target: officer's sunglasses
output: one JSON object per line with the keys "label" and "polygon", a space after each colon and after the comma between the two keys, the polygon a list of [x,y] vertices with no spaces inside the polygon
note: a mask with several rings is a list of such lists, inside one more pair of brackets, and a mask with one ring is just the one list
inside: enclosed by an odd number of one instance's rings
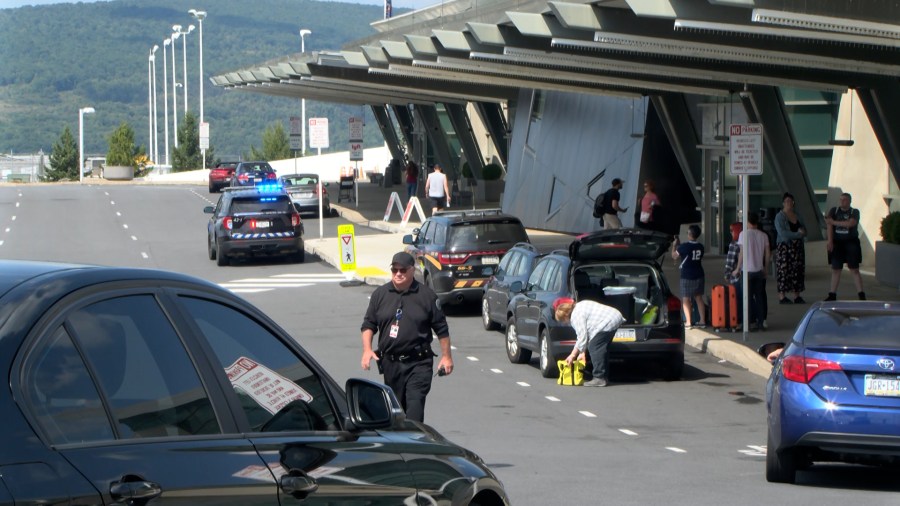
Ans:
{"label": "officer's sunglasses", "polygon": [[392,274],[403,273],[405,274],[407,272],[411,269],[411,267],[407,267],[401,268],[391,267],[390,270]]}

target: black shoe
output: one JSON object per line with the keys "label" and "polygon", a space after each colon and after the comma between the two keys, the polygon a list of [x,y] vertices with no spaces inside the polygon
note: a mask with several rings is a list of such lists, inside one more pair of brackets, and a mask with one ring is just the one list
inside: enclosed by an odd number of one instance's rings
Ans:
{"label": "black shoe", "polygon": [[823,300],[826,301],[835,301],[837,300],[835,292],[829,292],[827,297]]}
{"label": "black shoe", "polygon": [[795,303],[786,297],[779,299],[779,304],[785,305],[789,305]]}
{"label": "black shoe", "polygon": [[865,292],[861,292],[863,291],[859,292],[858,291],[858,296],[859,300],[867,300],[866,297]]}
{"label": "black shoe", "polygon": [[801,297],[799,296],[795,298],[793,302],[796,304],[804,304],[807,302]]}

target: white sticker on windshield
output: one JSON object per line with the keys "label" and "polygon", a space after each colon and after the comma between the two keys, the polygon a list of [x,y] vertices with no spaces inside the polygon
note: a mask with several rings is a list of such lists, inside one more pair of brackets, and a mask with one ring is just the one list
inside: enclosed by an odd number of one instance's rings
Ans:
{"label": "white sticker on windshield", "polygon": [[262,407],[274,415],[291,402],[301,400],[308,403],[314,399],[311,395],[289,379],[264,366],[246,357],[239,357],[233,364],[225,369],[227,376],[232,385],[252,398]]}

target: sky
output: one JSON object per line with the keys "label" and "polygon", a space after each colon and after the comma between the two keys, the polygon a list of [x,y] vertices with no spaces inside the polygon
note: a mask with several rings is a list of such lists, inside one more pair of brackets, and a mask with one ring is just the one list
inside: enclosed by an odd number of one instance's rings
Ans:
{"label": "sky", "polygon": [[[42,5],[64,3],[74,3],[78,2],[91,3],[97,0],[0,0],[0,9],[19,7],[29,5]],[[440,2],[440,0],[393,0],[394,8],[408,7],[416,9],[435,4]],[[383,5],[383,0],[338,0],[350,3],[372,4],[379,5]],[[108,1],[106,0],[98,0],[100,1]]]}

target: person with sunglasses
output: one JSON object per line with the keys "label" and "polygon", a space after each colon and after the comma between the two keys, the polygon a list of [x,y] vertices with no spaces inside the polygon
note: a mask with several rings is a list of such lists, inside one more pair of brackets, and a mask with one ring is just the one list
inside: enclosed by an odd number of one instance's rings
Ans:
{"label": "person with sunglasses", "polygon": [[[405,412],[408,419],[423,422],[426,397],[431,387],[435,354],[430,347],[434,335],[438,336],[441,352],[437,375],[451,375],[453,368],[449,328],[436,294],[427,286],[415,280],[414,257],[408,253],[400,252],[393,256],[391,264],[391,281],[377,288],[372,294],[361,328],[363,349],[361,362],[362,370],[370,370],[371,361],[375,360],[380,373],[384,375],[384,383],[392,388]],[[379,334],[377,351],[372,348],[375,332]]]}

